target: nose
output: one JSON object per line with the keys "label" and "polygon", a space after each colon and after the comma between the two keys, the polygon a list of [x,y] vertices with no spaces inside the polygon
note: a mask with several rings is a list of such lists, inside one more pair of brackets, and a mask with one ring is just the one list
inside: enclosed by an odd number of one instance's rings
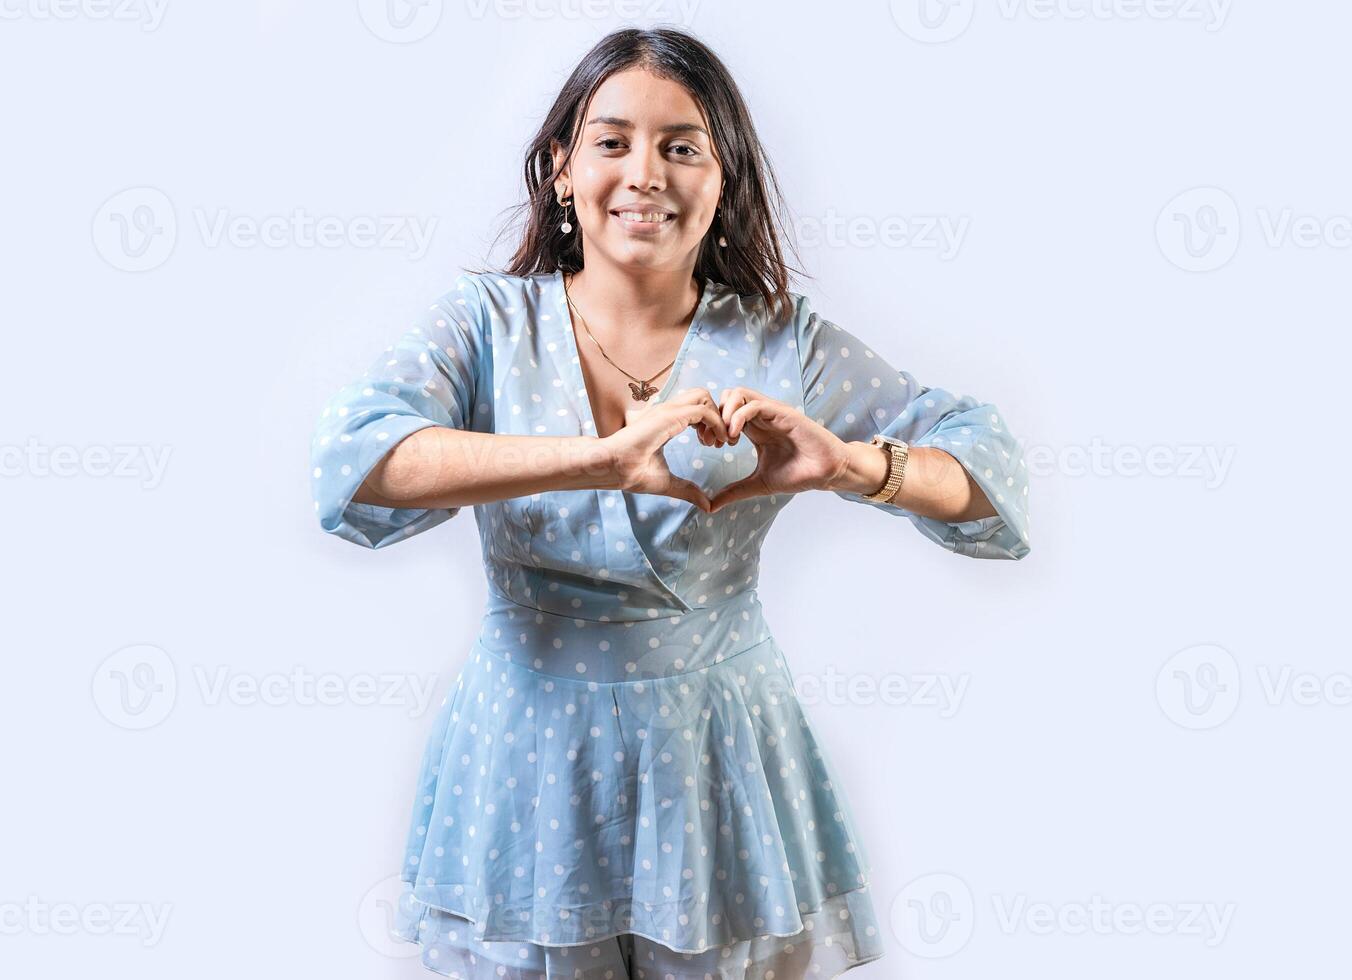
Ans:
{"label": "nose", "polygon": [[658,144],[635,140],[633,151],[628,155],[626,176],[630,190],[640,191],[661,191],[665,186],[665,164]]}

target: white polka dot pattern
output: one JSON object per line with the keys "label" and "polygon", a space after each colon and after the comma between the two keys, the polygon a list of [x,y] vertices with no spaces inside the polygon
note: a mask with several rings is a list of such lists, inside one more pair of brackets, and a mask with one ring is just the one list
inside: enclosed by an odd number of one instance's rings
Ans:
{"label": "white polka dot pattern", "polygon": [[387,508],[350,501],[374,466],[405,437],[433,425],[492,432],[491,413],[479,410],[475,400],[483,396],[477,383],[486,353],[482,345],[487,339],[480,326],[483,314],[473,278],[462,275],[455,290],[434,303],[395,342],[377,357],[363,378],[338,390],[323,410],[311,443],[312,483],[316,510],[323,530],[363,546],[377,548],[424,531],[456,515],[459,509]]}
{"label": "white polka dot pattern", "polygon": [[570,621],[493,598],[472,654],[439,712],[419,772],[406,848],[400,935],[424,944],[424,963],[435,949],[440,964],[522,948],[534,971],[511,976],[571,977],[579,948],[614,952],[604,941],[629,934],[667,963],[680,956],[680,975],[703,976],[696,964],[717,965],[715,976],[768,977],[794,963],[816,963],[826,977],[883,955],[868,885],[868,859],[844,797],[793,687],[792,676],[752,591],[710,608],[649,622]]}
{"label": "white polka dot pattern", "polygon": [[[397,934],[422,945],[422,963],[447,976],[554,980],[615,977],[828,978],[882,955],[865,852],[832,769],[793,690],[792,676],[756,596],[761,545],[789,495],[747,499],[709,516],[683,500],[611,490],[552,491],[475,506],[490,596],[470,654],[428,737],[408,831]],[[596,431],[559,273],[525,276],[465,274],[378,358],[363,378],[341,389],[324,409],[311,447],[312,489],[322,530],[367,548],[386,547],[451,519],[459,509],[385,508],[351,502],[372,467],[401,439],[430,425],[520,435],[593,436]],[[878,431],[953,454],[991,497],[999,516],[950,525],[879,504],[882,513],[908,517],[925,537],[960,555],[1017,559],[1028,552],[1027,474],[1017,445],[994,405],[922,386],[811,309],[802,295],[782,317],[770,316],[762,301],[709,282],[656,402],[688,387],[746,386],[788,401],[846,440],[867,440]],[[754,469],[753,446],[703,447],[688,429],[663,449],[671,469],[711,494]]]}
{"label": "white polka dot pattern", "polygon": [[876,433],[902,439],[912,446],[939,448],[957,459],[991,501],[998,514],[970,522],[948,523],[920,516],[889,504],[873,504],[861,495],[840,491],[837,496],[910,519],[923,535],[947,549],[969,557],[1018,560],[1030,552],[1027,469],[1022,450],[993,404],[920,385],[911,374],[894,368],[850,332],[812,312],[804,300],[796,317],[797,343],[803,370],[803,412],[846,441],[869,441]]}

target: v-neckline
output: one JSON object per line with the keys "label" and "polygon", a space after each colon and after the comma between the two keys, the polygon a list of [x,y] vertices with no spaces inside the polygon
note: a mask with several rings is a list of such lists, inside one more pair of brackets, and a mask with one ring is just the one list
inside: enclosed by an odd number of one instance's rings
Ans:
{"label": "v-neckline", "polygon": [[[564,270],[558,269],[555,273],[556,292],[561,308],[561,320],[574,374],[575,398],[581,401],[581,407],[593,436],[601,438],[596,421],[592,402],[582,365],[567,295],[564,285]],[[714,290],[714,281],[706,276],[696,309],[664,383],[657,393],[641,404],[652,405],[664,401],[675,385],[677,377],[693,339],[702,327],[705,314]]]}

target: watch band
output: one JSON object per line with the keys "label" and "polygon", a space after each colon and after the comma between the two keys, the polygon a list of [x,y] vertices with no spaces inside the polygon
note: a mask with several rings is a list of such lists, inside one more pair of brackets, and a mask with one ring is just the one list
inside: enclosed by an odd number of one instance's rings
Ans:
{"label": "watch band", "polygon": [[909,453],[909,446],[904,441],[881,435],[875,435],[870,442],[874,445],[885,447],[888,454],[888,463],[887,476],[882,487],[875,493],[863,495],[863,499],[876,503],[883,503],[891,500],[896,494],[903,482]]}

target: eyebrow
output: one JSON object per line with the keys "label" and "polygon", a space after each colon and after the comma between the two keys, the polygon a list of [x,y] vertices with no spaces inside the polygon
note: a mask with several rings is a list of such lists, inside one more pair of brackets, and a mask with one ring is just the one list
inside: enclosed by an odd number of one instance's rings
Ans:
{"label": "eyebrow", "polygon": [[[693,123],[679,123],[658,127],[658,131],[663,133],[686,132],[698,132],[708,137],[707,131],[702,127]],[[587,126],[599,124],[615,126],[625,128],[633,128],[633,122],[622,118],[610,116],[597,116],[588,121]]]}

